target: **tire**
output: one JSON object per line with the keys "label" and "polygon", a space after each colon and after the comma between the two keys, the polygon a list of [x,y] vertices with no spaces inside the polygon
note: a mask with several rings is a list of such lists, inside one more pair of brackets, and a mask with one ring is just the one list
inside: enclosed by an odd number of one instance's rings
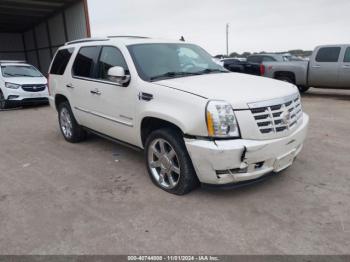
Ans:
{"label": "tire", "polygon": [[298,88],[300,92],[300,93],[304,93],[308,91],[310,87],[300,86],[298,86]]}
{"label": "tire", "polygon": [[[152,132],[148,137],[145,144],[145,158],[148,172],[153,183],[160,188],[167,192],[177,195],[183,195],[188,193],[194,189],[199,185],[199,182],[189,155],[186,148],[182,135],[173,128],[163,128]],[[163,153],[161,147],[162,142],[164,146]]]}
{"label": "tire", "polygon": [[7,109],[8,107],[7,101],[6,100],[1,90],[0,91],[0,110]]}
{"label": "tire", "polygon": [[86,139],[86,132],[77,122],[72,112],[70,105],[68,101],[67,101],[60,103],[58,107],[58,114],[59,124],[61,132],[65,139],[67,141],[71,143],[77,143],[82,141]]}

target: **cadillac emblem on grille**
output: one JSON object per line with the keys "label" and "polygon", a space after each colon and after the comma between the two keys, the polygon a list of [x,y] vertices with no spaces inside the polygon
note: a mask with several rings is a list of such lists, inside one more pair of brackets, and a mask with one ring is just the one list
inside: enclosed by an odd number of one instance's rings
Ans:
{"label": "cadillac emblem on grille", "polygon": [[281,115],[281,116],[283,124],[284,124],[289,127],[291,118],[291,115],[289,111],[285,106]]}
{"label": "cadillac emblem on grille", "polygon": [[303,116],[299,93],[285,97],[266,101],[251,103],[249,105],[255,121],[259,129],[262,134],[270,134],[275,133],[275,134],[291,130],[296,127],[301,123],[302,115]]}

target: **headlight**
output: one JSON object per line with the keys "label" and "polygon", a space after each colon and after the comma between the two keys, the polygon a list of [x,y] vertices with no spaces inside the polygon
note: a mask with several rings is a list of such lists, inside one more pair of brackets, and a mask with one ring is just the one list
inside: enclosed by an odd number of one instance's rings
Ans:
{"label": "headlight", "polygon": [[21,85],[10,83],[5,83],[6,88],[15,89],[17,89],[21,87]]}
{"label": "headlight", "polygon": [[235,138],[240,136],[238,125],[232,106],[228,103],[224,101],[211,101],[207,104],[206,113],[206,118],[208,133],[209,137],[215,137],[222,138],[235,137]]}

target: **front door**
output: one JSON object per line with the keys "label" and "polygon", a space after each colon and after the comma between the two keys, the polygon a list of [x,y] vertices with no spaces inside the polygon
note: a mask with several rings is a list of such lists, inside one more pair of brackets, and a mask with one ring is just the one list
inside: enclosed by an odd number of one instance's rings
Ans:
{"label": "front door", "polygon": [[326,87],[333,88],[337,86],[338,78],[338,62],[340,55],[341,47],[321,47],[317,52],[315,57],[312,58],[310,62],[309,75],[309,87]]}
{"label": "front door", "polygon": [[96,69],[97,62],[101,47],[97,46],[87,46],[79,49],[72,67],[72,77],[69,83],[67,83],[67,88],[69,89],[70,93],[72,109],[80,125],[93,129],[97,130],[101,125],[100,119],[93,115],[93,106],[96,101],[96,96],[93,92],[99,86],[94,80],[97,74]]}
{"label": "front door", "polygon": [[343,88],[350,88],[350,47],[347,47],[345,50],[344,56],[343,56],[340,64],[339,65],[339,74],[338,87]]}
{"label": "front door", "polygon": [[103,46],[97,63],[96,90],[97,94],[94,94],[94,101],[91,106],[91,110],[94,114],[96,118],[99,118],[99,122],[103,122],[96,131],[125,142],[131,143],[135,142],[136,130],[134,127],[135,123],[135,106],[138,100],[137,90],[133,85],[132,80],[128,85],[124,86],[119,85],[110,79],[107,73],[110,68],[116,66],[124,67],[125,73],[130,75],[127,64],[121,52],[117,47],[111,46]]}

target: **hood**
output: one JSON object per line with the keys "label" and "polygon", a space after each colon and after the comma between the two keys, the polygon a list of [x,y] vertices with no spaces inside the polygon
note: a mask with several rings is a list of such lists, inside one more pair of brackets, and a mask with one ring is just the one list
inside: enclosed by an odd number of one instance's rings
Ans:
{"label": "hood", "polygon": [[47,84],[47,79],[44,77],[8,77],[3,79],[5,80],[3,81],[10,83],[22,85],[42,84]]}
{"label": "hood", "polygon": [[279,98],[298,93],[297,87],[289,83],[268,78],[237,73],[223,73],[219,74],[211,74],[178,78],[163,80],[152,83],[176,89],[208,99],[219,100],[224,100],[232,104],[234,109],[247,109],[249,103],[259,102]]}

